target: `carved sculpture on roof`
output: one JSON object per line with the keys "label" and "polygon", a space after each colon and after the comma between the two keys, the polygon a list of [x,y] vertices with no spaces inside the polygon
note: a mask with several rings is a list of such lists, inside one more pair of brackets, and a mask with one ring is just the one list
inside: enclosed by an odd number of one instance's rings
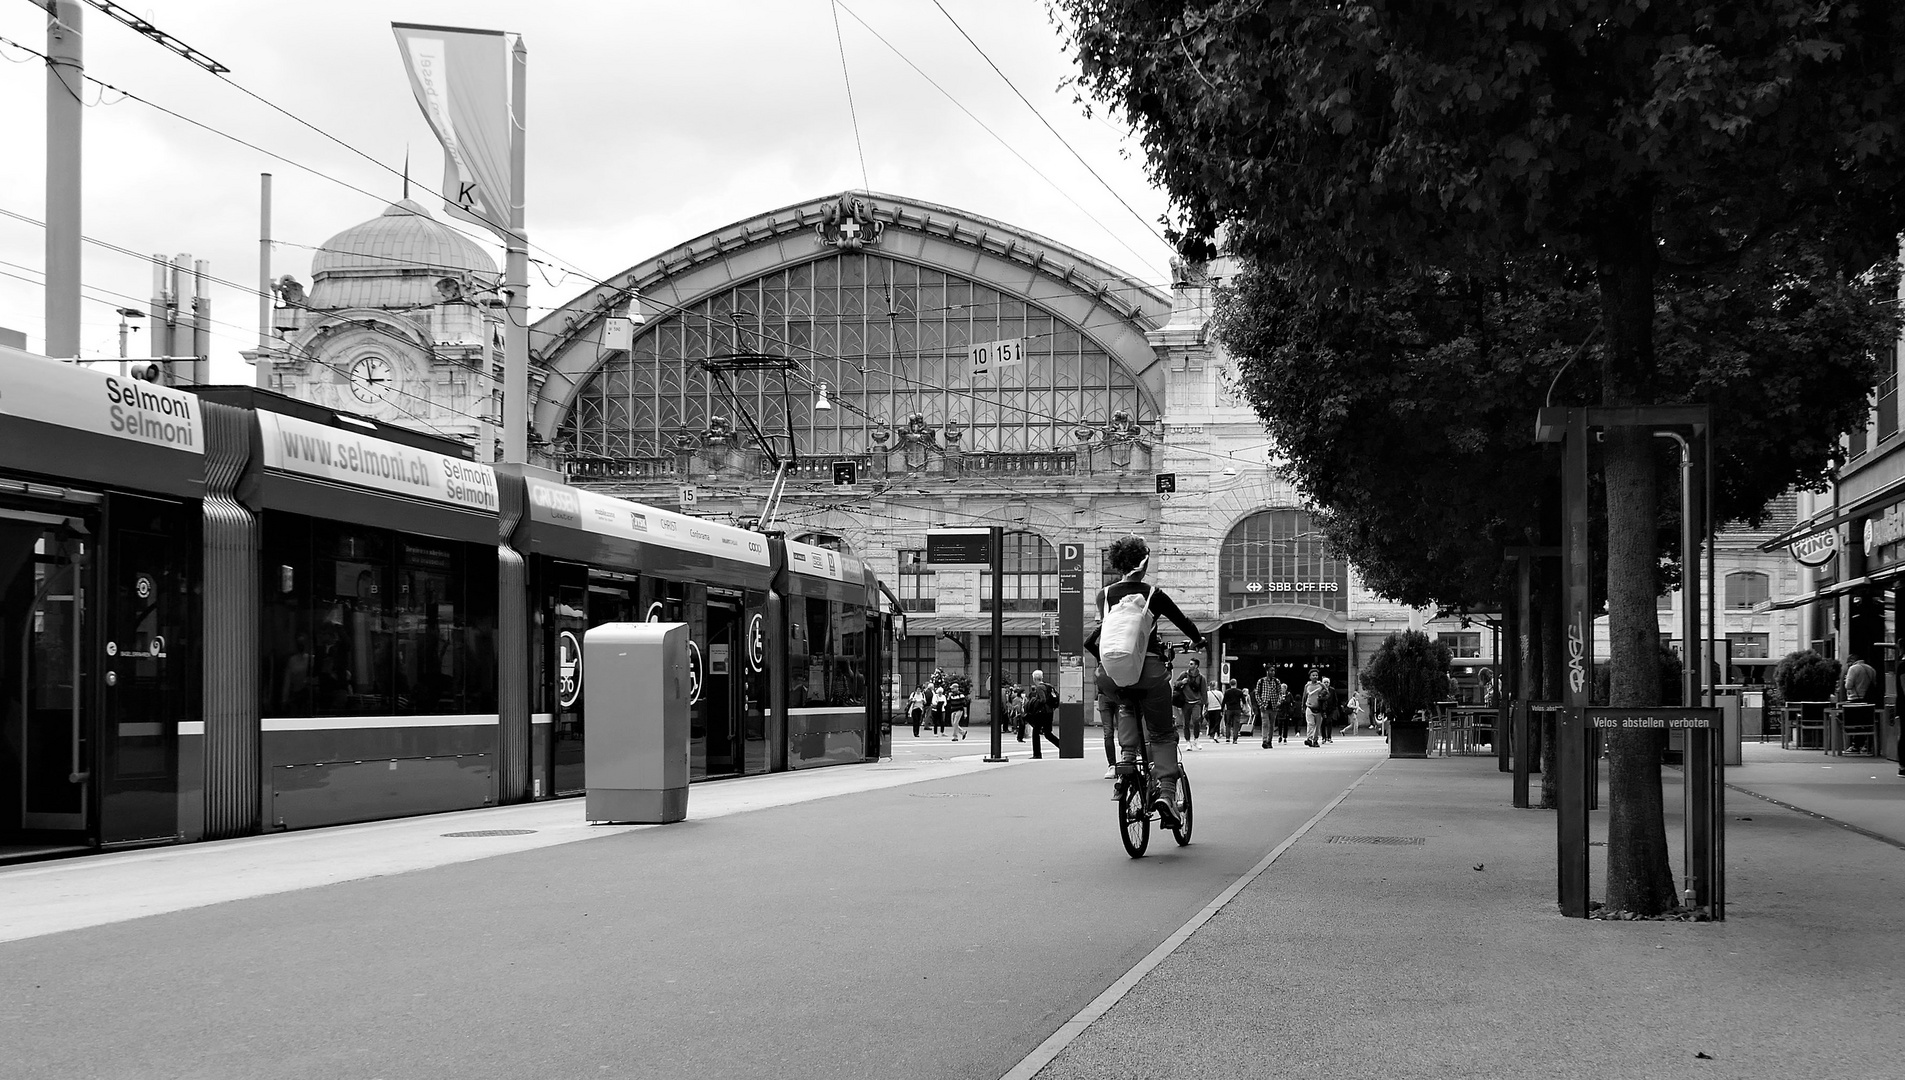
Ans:
{"label": "carved sculpture on roof", "polygon": [[895,433],[885,416],[875,417],[869,431],[869,438],[878,452],[883,452],[889,449],[888,445],[894,437]]}
{"label": "carved sculpture on roof", "polygon": [[727,417],[720,414],[710,416],[708,428],[703,437],[706,443],[711,446],[733,447],[738,442],[738,434]]}
{"label": "carved sculpture on roof", "polygon": [[905,427],[899,433],[901,449],[904,453],[906,466],[910,471],[924,468],[930,459],[931,452],[936,446],[936,434],[929,425],[923,413],[915,412],[908,416]]}
{"label": "carved sculpture on roof", "polygon": [[277,285],[281,306],[294,307],[302,306],[306,301],[304,286],[294,277],[288,274],[281,277]]}
{"label": "carved sculpture on roof", "polygon": [[1169,260],[1172,277],[1173,289],[1180,289],[1209,285],[1208,264],[1201,260],[1190,260],[1174,253]]}
{"label": "carved sculpture on roof", "polygon": [[874,219],[872,206],[865,201],[843,193],[822,212],[822,219],[816,227],[816,234],[820,242],[836,247],[855,249],[877,243],[886,225]]}

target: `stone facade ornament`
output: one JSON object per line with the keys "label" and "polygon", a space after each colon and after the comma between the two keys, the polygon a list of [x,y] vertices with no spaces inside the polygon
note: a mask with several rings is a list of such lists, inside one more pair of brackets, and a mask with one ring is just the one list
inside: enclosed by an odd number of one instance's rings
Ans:
{"label": "stone facade ornament", "polygon": [[888,444],[894,437],[895,433],[887,420],[883,415],[874,419],[869,431],[869,439],[878,453],[889,450]]}
{"label": "stone facade ornament", "polygon": [[843,194],[823,211],[821,221],[816,227],[816,235],[821,243],[841,248],[856,249],[877,243],[884,231],[885,223],[875,220],[871,204],[847,194]]}

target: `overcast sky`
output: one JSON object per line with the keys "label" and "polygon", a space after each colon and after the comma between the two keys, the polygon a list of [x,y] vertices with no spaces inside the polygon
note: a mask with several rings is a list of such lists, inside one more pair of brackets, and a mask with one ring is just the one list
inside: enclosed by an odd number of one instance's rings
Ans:
{"label": "overcast sky", "polygon": [[[392,20],[520,32],[529,53],[527,226],[535,257],[557,264],[530,275],[533,315],[580,293],[588,282],[563,268],[605,278],[703,233],[794,202],[861,186],[942,204],[1011,223],[1078,249],[1160,287],[1168,282],[1168,248],[1159,236],[1166,199],[1147,182],[1135,138],[1100,109],[1088,118],[1064,82],[1074,69],[1042,0],[780,0],[314,0],[125,0],[153,25],[232,70],[221,80],[89,6],[82,6],[86,74],[259,148],[254,149],[89,83],[84,114],[84,235],[143,255],[187,253],[210,262],[215,323],[214,379],[250,382],[240,350],[256,343],[260,172],[274,174],[273,278],[289,273],[308,285],[312,248],[398,199],[406,152],[415,180],[438,188],[442,153],[413,98],[390,26]],[[44,220],[45,68],[37,58],[0,43],[1,211]],[[150,261],[89,243],[83,249],[82,354],[116,357],[120,306],[145,307],[151,290]],[[0,324],[43,346],[43,229],[0,214]],[[46,18],[30,0],[0,0],[0,36],[43,53]],[[940,9],[941,5],[1037,109],[1036,116]],[[841,41],[864,153],[864,179],[843,72]],[[323,131],[321,135],[246,95],[247,90]],[[412,191],[441,220],[440,201]],[[143,332],[128,351],[141,356]]]}

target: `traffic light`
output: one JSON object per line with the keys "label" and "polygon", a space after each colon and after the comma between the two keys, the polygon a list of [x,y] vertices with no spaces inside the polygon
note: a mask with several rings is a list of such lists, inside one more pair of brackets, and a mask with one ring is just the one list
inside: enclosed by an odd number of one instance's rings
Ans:
{"label": "traffic light", "polygon": [[833,479],[836,486],[847,486],[854,485],[857,480],[857,463],[850,460],[832,462]]}
{"label": "traffic light", "polygon": [[1176,473],[1158,473],[1156,477],[1156,493],[1161,494],[1175,493],[1176,489]]}

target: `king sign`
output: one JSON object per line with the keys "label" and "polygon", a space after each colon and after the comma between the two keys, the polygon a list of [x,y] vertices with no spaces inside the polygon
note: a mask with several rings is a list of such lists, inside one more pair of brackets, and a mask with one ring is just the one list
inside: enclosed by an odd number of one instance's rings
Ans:
{"label": "king sign", "polygon": [[1829,562],[1838,551],[1837,529],[1829,529],[1796,540],[1788,545],[1789,552],[1795,560],[1805,566],[1814,567],[1822,566]]}

